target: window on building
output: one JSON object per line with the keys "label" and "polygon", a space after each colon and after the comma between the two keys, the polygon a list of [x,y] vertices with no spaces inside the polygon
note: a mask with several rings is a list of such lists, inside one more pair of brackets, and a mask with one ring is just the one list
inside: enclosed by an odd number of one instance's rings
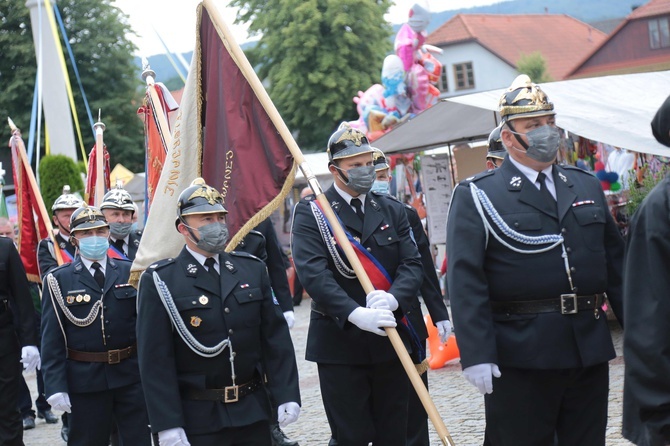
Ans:
{"label": "window on building", "polygon": [[443,67],[442,73],[441,71],[440,81],[438,85],[440,92],[444,93],[448,92],[448,82],[446,70]]}
{"label": "window on building", "polygon": [[474,82],[474,74],[472,64],[472,62],[464,62],[466,63],[454,64],[454,75],[456,86],[456,90],[472,89],[475,87]]}
{"label": "window on building", "polygon": [[648,22],[649,35],[650,45],[651,49],[656,49],[670,47],[670,26],[668,16],[663,18],[653,19]]}

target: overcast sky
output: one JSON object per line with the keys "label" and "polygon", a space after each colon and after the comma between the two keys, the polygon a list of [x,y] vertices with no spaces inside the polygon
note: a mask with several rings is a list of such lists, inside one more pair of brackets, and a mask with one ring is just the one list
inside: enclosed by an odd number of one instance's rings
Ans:
{"label": "overcast sky", "polygon": [[[148,56],[165,52],[163,47],[154,30],[158,32],[172,52],[187,52],[193,50],[195,42],[195,9],[200,0],[175,0],[167,2],[163,0],[115,0],[114,4],[130,17],[131,25],[139,37],[133,39],[138,47],[137,56]],[[435,12],[466,7],[471,7],[496,3],[502,0],[428,0],[431,10]],[[245,27],[232,25],[236,11],[231,8],[227,7],[228,0],[215,0],[216,5],[237,39],[238,43],[242,43],[248,39]],[[406,21],[408,10],[417,0],[395,0],[395,5],[391,7],[386,19],[392,23],[402,23]]]}

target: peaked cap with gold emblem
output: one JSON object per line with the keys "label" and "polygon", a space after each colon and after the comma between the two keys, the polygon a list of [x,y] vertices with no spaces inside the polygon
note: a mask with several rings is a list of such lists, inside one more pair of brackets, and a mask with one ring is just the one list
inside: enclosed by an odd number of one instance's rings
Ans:
{"label": "peaked cap with gold emblem", "polygon": [[533,83],[527,75],[523,74],[517,77],[510,86],[503,94],[499,102],[500,114],[504,122],[520,118],[526,118],[538,116],[555,115],[553,103],[549,102],[546,95],[537,84]]}
{"label": "peaked cap with gold emblem", "polygon": [[372,152],[373,148],[369,144],[368,138],[362,131],[352,128],[348,123],[343,122],[335,132],[329,137],[327,153],[330,161],[351,157],[359,154]]}
{"label": "peaked cap with gold emblem", "polygon": [[97,207],[89,206],[85,204],[81,207],[77,208],[72,214],[70,220],[70,232],[73,233],[77,231],[82,231],[95,228],[105,227],[109,227],[109,226],[104,216]]}
{"label": "peaked cap with gold emblem", "polygon": [[175,224],[176,226],[182,220],[184,216],[197,214],[224,213],[228,212],[223,205],[223,199],[219,191],[205,183],[204,179],[200,178],[196,178],[189,187],[184,190],[180,195],[178,201],[177,218]]}

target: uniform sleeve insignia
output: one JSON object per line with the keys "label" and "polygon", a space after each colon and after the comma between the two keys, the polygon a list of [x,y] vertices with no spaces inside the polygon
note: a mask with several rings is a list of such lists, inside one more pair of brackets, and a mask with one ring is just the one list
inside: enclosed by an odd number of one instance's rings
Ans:
{"label": "uniform sleeve insignia", "polygon": [[517,176],[514,176],[510,181],[510,185],[512,185],[514,187],[520,187],[522,183],[521,177]]}
{"label": "uniform sleeve insignia", "polygon": [[204,295],[201,295],[198,300],[201,305],[207,305],[207,304],[209,301],[208,297]]}
{"label": "uniform sleeve insignia", "polygon": [[187,272],[192,275],[196,274],[197,270],[197,266],[194,264],[188,264],[187,267]]}
{"label": "uniform sleeve insignia", "polygon": [[558,175],[560,179],[564,182],[567,182],[567,177],[561,172],[559,172]]}
{"label": "uniform sleeve insignia", "polygon": [[197,328],[201,325],[202,321],[202,320],[200,317],[196,316],[192,316],[190,320],[190,324],[192,327]]}

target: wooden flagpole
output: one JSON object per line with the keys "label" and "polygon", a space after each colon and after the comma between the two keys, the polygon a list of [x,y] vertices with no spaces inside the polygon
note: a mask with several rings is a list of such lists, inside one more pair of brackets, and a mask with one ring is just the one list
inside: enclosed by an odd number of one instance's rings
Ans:
{"label": "wooden flagpole", "polygon": [[[209,13],[213,23],[224,37],[223,42],[231,54],[286,144],[308,182],[333,230],[335,237],[355,272],[366,294],[375,289],[370,280],[324,194],[318,181],[306,161],[301,151],[252,67],[221,17],[212,0],[203,0],[203,4]],[[451,446],[455,445],[413,363],[400,337],[395,328],[384,328],[428,415],[444,445]]]}
{"label": "wooden flagpole", "polygon": [[99,108],[99,114],[98,121],[94,125],[95,134],[96,140],[95,144],[96,164],[94,167],[96,174],[96,182],[94,186],[95,194],[94,201],[94,205],[99,208],[105,193],[104,168],[104,150],[103,133],[106,127],[101,121],[101,112]]}
{"label": "wooden flagpole", "polygon": [[60,249],[55,239],[54,231],[51,220],[47,212],[42,196],[40,192],[31,166],[28,160],[25,148],[20,131],[16,126],[12,120],[8,116],[8,122],[12,132],[12,138],[16,138],[17,149],[21,162],[27,174],[27,177],[39,210],[39,216],[43,221],[47,230],[49,237],[53,243],[54,247],[54,252],[58,265],[62,265],[63,261]]}

